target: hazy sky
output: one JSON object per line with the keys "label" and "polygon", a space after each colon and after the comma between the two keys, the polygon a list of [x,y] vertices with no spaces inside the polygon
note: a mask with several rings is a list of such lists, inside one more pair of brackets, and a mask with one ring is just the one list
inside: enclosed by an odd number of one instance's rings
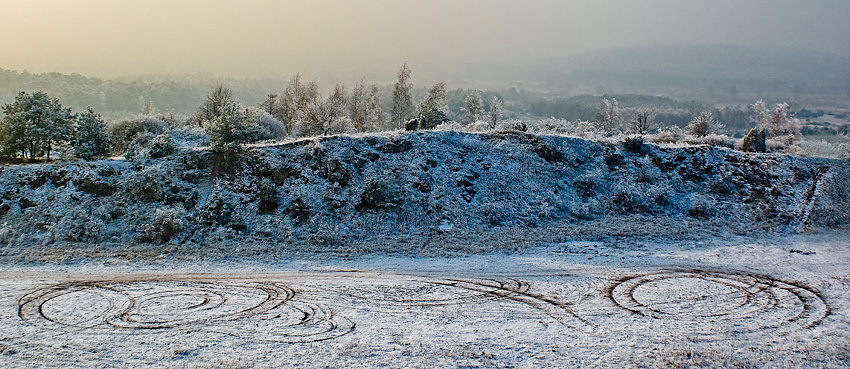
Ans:
{"label": "hazy sky", "polygon": [[494,60],[523,60],[566,55],[594,49],[653,44],[711,43],[780,46],[850,55],[850,1],[844,0],[506,0],[85,0],[0,0],[0,68],[15,70],[77,72],[88,75],[105,76],[195,72],[242,77],[287,76],[296,72],[310,73],[325,69],[365,71],[388,67],[393,73],[402,62],[436,64],[490,62]]}

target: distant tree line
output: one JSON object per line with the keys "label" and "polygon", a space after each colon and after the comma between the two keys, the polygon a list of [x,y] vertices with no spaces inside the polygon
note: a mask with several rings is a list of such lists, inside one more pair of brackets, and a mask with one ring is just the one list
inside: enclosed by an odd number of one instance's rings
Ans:
{"label": "distant tree line", "polygon": [[[513,89],[502,92],[467,89],[449,90],[442,80],[426,88],[415,88],[411,70],[406,62],[398,71],[396,83],[389,87],[358,81],[350,90],[341,82],[323,94],[316,80],[306,81],[297,74],[279,91],[268,93],[254,108],[238,104],[234,90],[222,83],[194,102],[192,115],[184,119],[169,115],[157,114],[148,100],[141,117],[108,124],[91,106],[78,115],[42,91],[16,94],[14,101],[3,106],[4,117],[0,124],[0,155],[32,161],[42,157],[49,161],[57,147],[70,148],[74,157],[88,160],[106,156],[111,153],[124,154],[129,159],[141,156],[158,157],[169,155],[176,149],[171,129],[203,129],[206,141],[194,139],[197,146],[207,141],[221,163],[228,163],[241,152],[243,144],[256,141],[374,131],[431,129],[444,125],[448,129],[470,129],[474,131],[500,129],[527,130],[527,125],[516,119],[518,115],[548,117],[537,132],[556,132],[584,136],[588,133],[604,136],[624,134],[644,136],[665,130],[677,135],[670,127],[700,139],[722,132],[738,132],[740,138],[755,126],[773,137],[788,137],[788,142],[802,130],[786,103],[770,108],[762,100],[750,106],[716,109],[692,101],[684,102],[662,97],[632,94],[595,96],[585,95],[556,99],[544,99],[530,93]],[[51,75],[47,77],[78,83],[102,83],[82,76]],[[824,112],[800,110],[800,116],[821,116]],[[0,70],[0,77],[9,78],[9,72]]]}

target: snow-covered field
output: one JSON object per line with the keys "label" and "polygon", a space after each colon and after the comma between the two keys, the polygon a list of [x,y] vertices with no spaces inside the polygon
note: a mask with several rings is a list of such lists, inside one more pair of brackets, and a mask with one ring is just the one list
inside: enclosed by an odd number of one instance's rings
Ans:
{"label": "snow-covered field", "polygon": [[850,238],[845,230],[764,238],[728,237],[697,241],[647,241],[625,247],[614,242],[573,242],[537,245],[522,252],[446,258],[365,256],[349,260],[304,258],[272,263],[176,261],[137,263],[108,259],[61,265],[8,265],[0,275],[0,361],[3,367],[161,367],[165,368],[274,367],[845,367],[850,365],[850,302],[845,291],[850,287]]}
{"label": "snow-covered field", "polygon": [[160,367],[165,368],[364,367],[850,367],[850,255],[850,164],[839,160],[741,152],[704,146],[662,146],[641,141],[589,140],[511,132],[469,133],[429,131],[315,138],[249,148],[235,165],[227,169],[206,150],[182,150],[168,157],[1,167],[0,179],[0,367]]}

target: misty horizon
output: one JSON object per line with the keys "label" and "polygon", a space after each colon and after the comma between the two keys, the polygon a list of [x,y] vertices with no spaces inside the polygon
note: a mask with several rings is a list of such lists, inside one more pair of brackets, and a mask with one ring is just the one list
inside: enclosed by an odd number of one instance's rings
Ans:
{"label": "misty horizon", "polygon": [[850,26],[843,19],[850,11],[850,3],[834,0],[810,2],[774,1],[684,3],[668,0],[634,3],[623,0],[601,2],[537,0],[519,3],[503,0],[484,3],[446,0],[424,2],[372,0],[355,2],[254,0],[245,2],[203,1],[119,3],[102,0],[75,1],[43,0],[7,3],[0,21],[0,68],[36,72],[77,73],[101,78],[191,74],[238,78],[286,78],[297,73],[308,75],[328,74],[355,75],[378,81],[391,81],[398,67],[406,61],[430,75],[483,65],[515,65],[554,58],[568,57],[597,50],[658,45],[728,45],[778,48],[850,56]]}

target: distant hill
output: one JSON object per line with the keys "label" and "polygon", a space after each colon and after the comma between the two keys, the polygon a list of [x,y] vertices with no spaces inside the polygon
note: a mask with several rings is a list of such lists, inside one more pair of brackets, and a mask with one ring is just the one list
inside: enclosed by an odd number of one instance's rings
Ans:
{"label": "distant hill", "polygon": [[850,90],[850,58],[835,55],[774,48],[761,48],[719,45],[699,45],[695,46],[653,46],[611,49],[585,53],[570,57],[549,60],[541,64],[553,80],[575,84],[608,85],[620,87],[646,86],[651,87],[676,87],[719,86],[737,84],[743,88],[752,87],[791,86],[797,84],[825,91]]}

